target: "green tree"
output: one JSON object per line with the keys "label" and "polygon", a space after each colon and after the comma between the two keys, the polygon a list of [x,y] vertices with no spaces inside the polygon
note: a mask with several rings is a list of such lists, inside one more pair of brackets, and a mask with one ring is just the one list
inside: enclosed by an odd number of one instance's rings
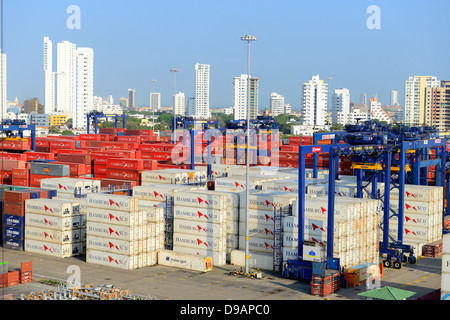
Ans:
{"label": "green tree", "polygon": [[60,134],[63,135],[74,135],[73,131],[69,130],[65,130]]}

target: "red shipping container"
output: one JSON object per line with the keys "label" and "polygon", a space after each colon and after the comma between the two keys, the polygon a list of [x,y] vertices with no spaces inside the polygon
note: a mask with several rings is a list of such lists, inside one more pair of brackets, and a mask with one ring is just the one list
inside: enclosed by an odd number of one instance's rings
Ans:
{"label": "red shipping container", "polygon": [[121,153],[121,157],[127,158],[136,159],[136,151],[132,150],[123,150],[119,149],[121,150],[116,150],[114,151],[119,152]]}
{"label": "red shipping container", "polygon": [[105,174],[106,176],[107,166],[108,165],[94,165],[94,174]]}
{"label": "red shipping container", "polygon": [[50,148],[48,147],[36,146],[35,149],[36,153],[37,152],[49,153],[50,152]]}
{"label": "red shipping container", "polygon": [[94,173],[95,180],[96,179],[102,179],[107,178],[106,173],[104,174],[98,173]]}
{"label": "red shipping container", "polygon": [[36,138],[35,143],[36,147],[42,147],[49,148],[49,140],[45,138]]}
{"label": "red shipping container", "polygon": [[0,158],[2,158],[5,160],[16,160],[27,161],[27,159],[26,155],[18,153],[12,153],[4,152],[0,152]]}
{"label": "red shipping container", "polygon": [[299,146],[297,145],[283,145],[281,146],[280,147],[280,151],[281,151],[298,152],[299,150]]}
{"label": "red shipping container", "polygon": [[42,175],[34,174],[30,174],[30,183],[29,181],[30,186],[36,187],[40,187],[40,182],[42,179],[55,178],[57,177],[55,176]]}
{"label": "red shipping container", "polygon": [[140,143],[141,141],[141,137],[138,135],[126,135],[124,136],[117,136],[116,139],[117,142],[125,142]]}
{"label": "red shipping container", "polygon": [[21,203],[23,204],[26,199],[30,199],[32,197],[31,196],[30,192],[18,190],[5,190],[4,193],[4,202],[7,203]]}
{"label": "red shipping container", "polygon": [[12,170],[10,171],[1,171],[1,176],[3,183],[3,184],[7,184],[7,182],[12,182]]}
{"label": "red shipping container", "polygon": [[80,140],[87,141],[99,141],[100,139],[100,135],[96,134],[80,134],[79,137]]}
{"label": "red shipping container", "polygon": [[108,168],[106,174],[107,178],[118,179],[128,180],[139,181],[140,179],[140,171],[118,169]]}
{"label": "red shipping container", "polygon": [[146,153],[142,152],[141,157],[144,159],[160,160],[162,161],[167,160],[171,160],[171,153],[169,152],[153,152],[149,153],[145,152]]}
{"label": "red shipping container", "polygon": [[98,165],[105,165],[107,164],[107,160],[111,158],[111,156],[107,156],[93,155],[93,161],[95,168]]}
{"label": "red shipping container", "polygon": [[142,159],[137,159],[117,158],[109,158],[107,161],[107,167],[110,168],[129,170],[144,170],[144,164]]}
{"label": "red shipping container", "polygon": [[24,179],[12,178],[12,185],[17,186],[29,186],[29,179]]}
{"label": "red shipping container", "polygon": [[290,161],[294,161],[294,160],[298,161],[299,159],[299,153],[287,151],[279,151],[279,157],[280,161],[283,160]]}
{"label": "red shipping container", "polygon": [[86,150],[78,148],[74,149],[55,149],[51,148],[50,151],[51,153],[60,154],[86,154],[89,152]]}
{"label": "red shipping container", "polygon": [[27,157],[27,161],[36,160],[43,160],[41,159],[50,160],[55,160],[55,154],[51,153],[37,152],[24,152],[24,153]]}
{"label": "red shipping container", "polygon": [[119,151],[114,151],[108,150],[110,151],[104,151],[94,152],[90,154],[93,156],[101,156],[118,157],[122,157],[124,156],[123,152]]}
{"label": "red shipping container", "polygon": [[57,160],[60,162],[79,163],[84,164],[91,164],[92,162],[92,156],[89,154],[59,154]]}
{"label": "red shipping container", "polygon": [[29,141],[25,140],[7,140],[5,139],[1,141],[1,146],[3,150],[29,150],[31,149],[31,145]]}
{"label": "red shipping container", "polygon": [[165,151],[165,145],[163,144],[142,144],[140,145],[139,146],[139,150],[143,152],[148,152],[161,151]]}
{"label": "red shipping container", "polygon": [[25,212],[25,203],[3,202],[3,214],[8,214],[18,216],[24,216]]}
{"label": "red shipping container", "polygon": [[76,141],[66,140],[51,140],[49,143],[49,147],[52,149],[75,149],[76,147]]}
{"label": "red shipping container", "polygon": [[5,159],[1,161],[2,167],[2,169],[7,171],[11,171],[18,168],[22,169],[26,167],[26,161],[20,160],[5,160]]}
{"label": "red shipping container", "polygon": [[156,170],[158,169],[158,162],[154,160],[142,159],[143,161],[143,167],[145,171]]}
{"label": "red shipping container", "polygon": [[29,169],[21,168],[14,168],[16,169],[12,169],[12,178],[15,179],[28,179],[29,177]]}

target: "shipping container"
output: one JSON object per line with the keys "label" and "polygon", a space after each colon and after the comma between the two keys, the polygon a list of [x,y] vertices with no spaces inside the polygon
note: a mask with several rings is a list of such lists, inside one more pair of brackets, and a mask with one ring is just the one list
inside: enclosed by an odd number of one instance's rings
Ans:
{"label": "shipping container", "polygon": [[97,250],[87,248],[86,257],[86,262],[88,263],[97,264],[120,269],[128,270],[132,270],[137,268],[137,259],[135,262],[134,256],[125,255]]}
{"label": "shipping container", "polygon": [[24,251],[35,253],[48,255],[61,258],[65,258],[80,255],[82,251],[82,247],[81,242],[63,244],[47,242],[48,241],[41,241],[29,239],[25,239],[25,246]]}
{"label": "shipping container", "polygon": [[108,209],[121,211],[125,211],[129,212],[139,210],[138,202],[138,198],[129,196],[121,195],[116,195],[97,193],[91,193],[87,195],[87,203],[88,207],[94,207],[102,209]]}
{"label": "shipping container", "polygon": [[158,253],[158,264],[160,265],[180,268],[188,270],[203,272],[208,272],[212,270],[212,258],[199,256],[192,254],[181,253],[167,250],[160,250]]}
{"label": "shipping container", "polygon": [[25,215],[25,226],[32,226],[51,229],[55,230],[64,231],[81,228],[81,216],[59,217],[42,214],[27,212]]}
{"label": "shipping container", "polygon": [[66,200],[44,199],[30,199],[25,201],[25,208],[26,212],[42,214],[54,216],[59,217],[69,217],[73,215],[80,215],[80,204]]}
{"label": "shipping container", "polygon": [[25,226],[25,235],[26,239],[28,239],[60,244],[65,243],[69,243],[85,241],[87,239],[83,239],[81,229],[64,230],[58,230],[46,228],[30,226]]}
{"label": "shipping container", "polygon": [[108,223],[125,226],[137,226],[143,224],[147,222],[147,215],[144,210],[127,212],[128,211],[122,211],[106,209],[102,209],[94,207],[87,207],[87,219],[91,221],[102,222]]}

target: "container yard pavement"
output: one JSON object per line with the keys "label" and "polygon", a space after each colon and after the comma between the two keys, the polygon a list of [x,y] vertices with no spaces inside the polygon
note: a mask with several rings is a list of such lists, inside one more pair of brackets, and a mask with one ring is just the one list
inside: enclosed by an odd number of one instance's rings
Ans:
{"label": "container yard pavement", "polygon": [[[357,294],[366,290],[366,286],[362,285],[352,288],[342,288],[337,292],[325,297],[311,296],[309,283],[285,278],[275,275],[270,272],[263,272],[263,279],[251,279],[243,276],[233,275],[236,266],[230,265],[216,267],[210,272],[204,273],[194,272],[158,265],[129,271],[105,267],[98,265],[86,263],[84,255],[62,259],[20,251],[6,249],[2,248],[4,261],[8,261],[10,271],[20,267],[21,262],[33,261],[33,282],[26,283],[0,289],[1,296],[14,299],[19,298],[21,294],[27,294],[44,290],[56,290],[55,286],[46,285],[39,282],[42,278],[64,282],[73,274],[67,272],[69,266],[74,265],[80,267],[80,282],[84,284],[91,283],[99,285],[106,284],[111,284],[124,289],[128,289],[133,294],[160,300],[326,300],[361,300]],[[415,292],[417,293],[407,300],[414,300],[440,288],[441,275],[441,258],[421,258],[416,265],[405,264],[401,270],[385,269],[383,278],[381,278],[381,286],[390,286]]]}

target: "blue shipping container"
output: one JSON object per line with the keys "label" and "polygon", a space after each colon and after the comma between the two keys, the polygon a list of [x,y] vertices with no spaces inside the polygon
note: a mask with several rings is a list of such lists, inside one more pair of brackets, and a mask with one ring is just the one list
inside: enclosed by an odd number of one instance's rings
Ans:
{"label": "blue shipping container", "polygon": [[25,236],[24,228],[16,227],[6,226],[2,229],[4,229],[4,233],[3,234],[5,238],[17,239],[21,239],[24,240]]}
{"label": "blue shipping container", "polygon": [[24,228],[25,226],[25,218],[22,216],[18,216],[6,214],[4,214],[4,226],[17,227]]}

